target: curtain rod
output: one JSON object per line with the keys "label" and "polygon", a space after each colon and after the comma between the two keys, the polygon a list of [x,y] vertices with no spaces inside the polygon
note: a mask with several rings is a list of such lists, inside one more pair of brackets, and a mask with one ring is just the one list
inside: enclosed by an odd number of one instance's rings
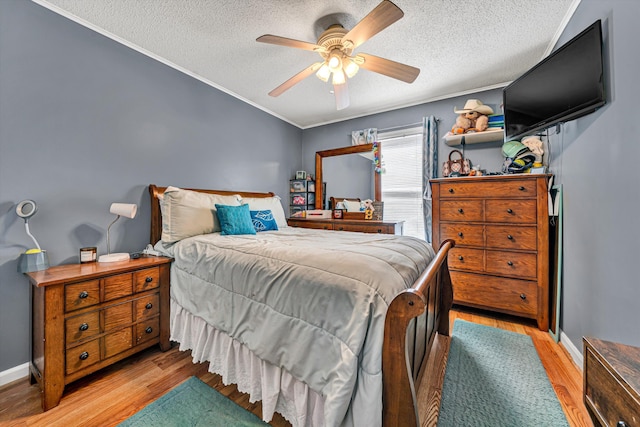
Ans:
{"label": "curtain rod", "polygon": [[[409,124],[396,126],[392,127],[377,129],[378,132],[381,133],[398,130],[406,129],[415,127],[420,126],[422,126],[423,122],[416,122],[418,123],[413,123]],[[434,119],[438,122],[441,120],[438,118]],[[348,133],[349,136],[351,136],[351,133]]]}

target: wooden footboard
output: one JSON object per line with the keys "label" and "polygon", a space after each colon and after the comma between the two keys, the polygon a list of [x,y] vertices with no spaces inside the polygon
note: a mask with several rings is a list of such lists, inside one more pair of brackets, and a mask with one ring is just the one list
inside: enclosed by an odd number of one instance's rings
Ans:
{"label": "wooden footboard", "polygon": [[[382,358],[383,370],[383,423],[384,427],[397,426],[420,426],[417,399],[416,381],[420,372],[430,358],[437,334],[449,336],[449,311],[452,305],[453,294],[447,261],[447,253],[454,245],[453,240],[446,240],[441,246],[434,259],[416,281],[413,286],[396,296],[390,305],[386,315]],[[423,378],[422,387],[429,386],[423,381],[432,381],[436,378]]]}

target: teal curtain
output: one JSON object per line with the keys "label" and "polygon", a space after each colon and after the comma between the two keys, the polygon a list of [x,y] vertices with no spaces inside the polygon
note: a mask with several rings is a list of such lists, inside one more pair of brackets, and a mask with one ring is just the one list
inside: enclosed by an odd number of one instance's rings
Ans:
{"label": "teal curtain", "polygon": [[423,118],[422,128],[423,127],[423,186],[423,211],[425,238],[427,242],[432,243],[432,195],[429,180],[437,177],[437,165],[438,137],[437,120],[433,115]]}

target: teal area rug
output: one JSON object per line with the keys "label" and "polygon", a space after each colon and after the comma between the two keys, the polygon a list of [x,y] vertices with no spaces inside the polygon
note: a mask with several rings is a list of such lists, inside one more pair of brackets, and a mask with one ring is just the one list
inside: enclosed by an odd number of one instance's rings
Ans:
{"label": "teal area rug", "polygon": [[448,361],[446,367],[438,425],[439,427],[462,426],[521,426],[568,426],[566,418],[530,337],[525,335],[481,325],[457,319],[454,324]]}
{"label": "teal area rug", "polygon": [[254,414],[244,409],[197,378],[192,377],[187,380],[118,425],[124,427],[151,427],[200,426],[223,427],[251,427],[258,426],[262,427],[269,426]]}

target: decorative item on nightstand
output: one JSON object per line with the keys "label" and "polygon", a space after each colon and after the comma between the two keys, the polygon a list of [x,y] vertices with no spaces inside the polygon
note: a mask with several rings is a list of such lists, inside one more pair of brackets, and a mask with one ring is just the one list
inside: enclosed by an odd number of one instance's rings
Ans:
{"label": "decorative item on nightstand", "polygon": [[128,253],[115,253],[111,254],[110,249],[110,227],[122,216],[129,218],[134,218],[137,212],[137,204],[112,203],[110,209],[110,213],[117,215],[115,219],[109,224],[107,231],[107,248],[108,254],[99,256],[98,262],[115,262],[129,260],[130,256]]}
{"label": "decorative item on nightstand", "polygon": [[42,250],[37,241],[30,231],[28,221],[37,211],[36,203],[32,200],[24,200],[19,203],[16,208],[16,214],[25,220],[25,227],[27,235],[31,238],[36,246],[36,248],[27,250],[25,253],[21,254],[18,265],[18,272],[25,273],[34,271],[45,270],[49,268],[49,263],[48,256],[45,250]]}

